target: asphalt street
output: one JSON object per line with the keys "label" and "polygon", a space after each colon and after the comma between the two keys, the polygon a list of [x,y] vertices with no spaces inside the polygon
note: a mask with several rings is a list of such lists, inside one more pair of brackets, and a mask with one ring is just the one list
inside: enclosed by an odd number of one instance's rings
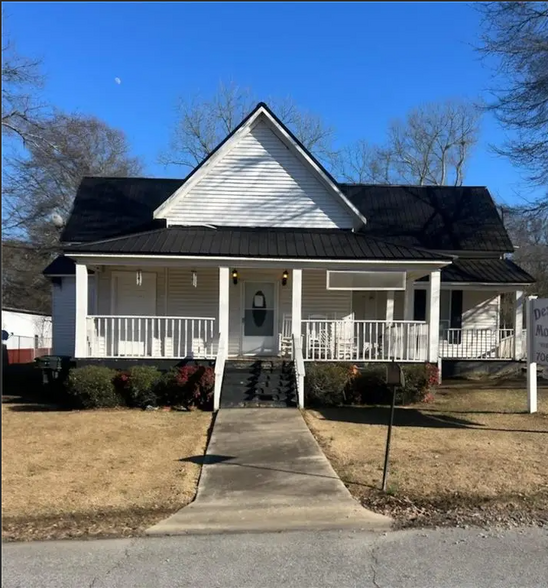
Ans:
{"label": "asphalt street", "polygon": [[191,587],[223,588],[227,587],[294,588],[316,587],[407,588],[455,588],[548,587],[548,533],[547,529],[487,530],[471,528],[403,531],[382,533],[344,531],[218,534],[110,540],[69,541],[3,544],[3,569],[2,586],[6,588],[73,588],[140,587],[162,588]]}

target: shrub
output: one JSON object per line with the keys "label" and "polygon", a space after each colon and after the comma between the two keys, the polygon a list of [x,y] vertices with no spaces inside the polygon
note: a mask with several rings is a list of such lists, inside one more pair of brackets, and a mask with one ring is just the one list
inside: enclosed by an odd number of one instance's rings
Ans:
{"label": "shrub", "polygon": [[180,405],[190,408],[199,408],[203,410],[211,410],[212,404],[215,376],[213,367],[209,367],[194,365],[188,365],[182,367],[173,369],[166,373],[162,379],[160,386],[161,389],[160,396],[163,403],[169,405]]}
{"label": "shrub", "polygon": [[428,401],[432,399],[431,389],[439,383],[439,372],[437,366],[430,364],[420,364],[418,365],[407,365],[403,368],[405,376],[405,386],[401,392],[402,396],[401,400],[403,404]]}
{"label": "shrub", "polygon": [[[407,404],[432,400],[431,388],[438,383],[438,372],[437,367],[431,364],[414,364],[403,366],[405,385],[396,390],[396,404]],[[360,398],[362,404],[384,404],[391,403],[392,395],[391,389],[386,385],[386,368],[382,365],[369,365],[362,369],[354,381],[354,386],[357,391],[355,395]]]}
{"label": "shrub", "polygon": [[314,406],[334,406],[342,404],[346,401],[346,396],[348,388],[353,376],[352,366],[340,363],[312,363],[307,365],[305,381],[305,392],[307,404]]}
{"label": "shrub", "polygon": [[353,380],[353,388],[354,392],[353,396],[358,404],[383,404],[387,402],[391,402],[391,393],[386,383],[386,367],[382,365],[368,365],[360,370]]}
{"label": "shrub", "polygon": [[76,401],[82,408],[103,408],[120,406],[124,404],[123,398],[115,386],[114,381],[117,373],[116,370],[101,366],[84,366],[86,367],[75,368],[70,370],[67,380],[67,391]]}
{"label": "shrub", "polygon": [[[359,369],[355,366],[350,367],[346,364],[326,363],[313,363],[307,365],[305,384],[305,391],[307,404],[329,406],[344,404],[387,404],[392,402],[392,391],[386,383],[386,366],[381,364],[369,364]],[[433,397],[431,391],[432,387],[438,383],[438,372],[437,367],[431,364],[404,365],[405,386],[396,389],[396,404],[405,404],[430,401]]]}
{"label": "shrub", "polygon": [[132,367],[126,372],[119,373],[116,378],[116,384],[120,392],[124,397],[128,406],[143,408],[149,405],[156,406],[158,402],[159,384],[162,378],[162,373],[154,366],[148,366],[142,365]]}

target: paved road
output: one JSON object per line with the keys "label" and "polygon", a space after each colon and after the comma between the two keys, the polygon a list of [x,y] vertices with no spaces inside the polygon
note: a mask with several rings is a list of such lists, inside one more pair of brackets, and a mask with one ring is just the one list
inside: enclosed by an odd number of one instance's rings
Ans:
{"label": "paved road", "polygon": [[436,530],[391,532],[387,534],[344,531],[233,534],[143,538],[130,540],[71,541],[3,545],[3,587],[8,588],[148,588],[206,587],[211,588],[279,588],[335,587],[386,588],[488,588],[532,588],[548,586],[548,530],[486,531],[475,529]]}

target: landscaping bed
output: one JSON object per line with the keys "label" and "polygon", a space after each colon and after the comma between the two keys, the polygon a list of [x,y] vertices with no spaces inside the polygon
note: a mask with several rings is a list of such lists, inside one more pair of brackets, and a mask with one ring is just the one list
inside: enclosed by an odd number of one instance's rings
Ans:
{"label": "landscaping bed", "polygon": [[456,383],[437,389],[427,403],[418,403],[396,409],[387,493],[380,492],[389,408],[385,406],[320,408],[304,412],[305,419],[336,471],[352,493],[365,507],[395,517],[396,527],[458,525],[497,525],[501,526],[530,525],[548,525],[548,387],[539,388],[539,413],[532,415],[526,414],[526,387],[516,388],[516,384]]}
{"label": "landscaping bed", "polygon": [[123,408],[91,410],[60,410],[36,400],[27,403],[16,397],[4,397],[2,408],[3,445],[2,450],[2,484],[3,540],[58,539],[72,537],[132,536],[140,534],[149,526],[170,515],[193,500],[201,467],[184,459],[204,455],[213,413],[200,411],[147,411]]}

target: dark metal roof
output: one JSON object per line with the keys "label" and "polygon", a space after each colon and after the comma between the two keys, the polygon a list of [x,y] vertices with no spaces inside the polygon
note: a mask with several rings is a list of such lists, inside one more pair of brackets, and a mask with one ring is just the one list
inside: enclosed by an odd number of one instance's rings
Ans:
{"label": "dark metal roof", "polygon": [[[511,260],[501,259],[459,259],[454,260],[452,264],[442,269],[441,274],[442,282],[470,283],[519,284],[530,284],[535,282],[535,279]],[[425,281],[429,278],[421,278],[421,281]]]}
{"label": "dark metal roof", "polygon": [[[513,252],[513,248],[490,194],[485,187],[393,186],[340,184],[341,190],[368,220],[363,230],[367,234],[408,246],[453,251]],[[164,221],[153,221],[153,212],[184,183],[182,179],[124,178],[83,178],[76,196],[72,213],[62,235],[64,243],[91,242],[148,230],[164,226]]]}
{"label": "dark metal roof", "polygon": [[403,260],[443,260],[447,258],[441,254],[382,241],[366,235],[338,229],[293,229],[222,227],[217,229],[201,227],[170,227],[112,239],[66,247],[67,253],[76,252],[105,253],[185,255],[232,257],[244,257],[361,260],[374,259]]}
{"label": "dark metal roof", "polygon": [[[75,275],[75,262],[71,259],[63,255],[61,255],[56,258],[44,269],[42,273],[47,276],[62,276]],[[88,269],[88,274],[94,273],[92,270]]]}
{"label": "dark metal roof", "polygon": [[[158,222],[153,220],[153,212],[181,186],[184,180],[147,178],[118,178],[84,177],[78,189],[71,214],[60,239],[65,243],[94,241],[145,230],[158,226]],[[166,224],[161,220],[161,225]]]}
{"label": "dark metal roof", "polygon": [[342,191],[368,220],[364,232],[411,246],[419,246],[431,249],[457,251],[513,252],[513,247],[489,191],[484,187],[360,185],[340,184]]}

